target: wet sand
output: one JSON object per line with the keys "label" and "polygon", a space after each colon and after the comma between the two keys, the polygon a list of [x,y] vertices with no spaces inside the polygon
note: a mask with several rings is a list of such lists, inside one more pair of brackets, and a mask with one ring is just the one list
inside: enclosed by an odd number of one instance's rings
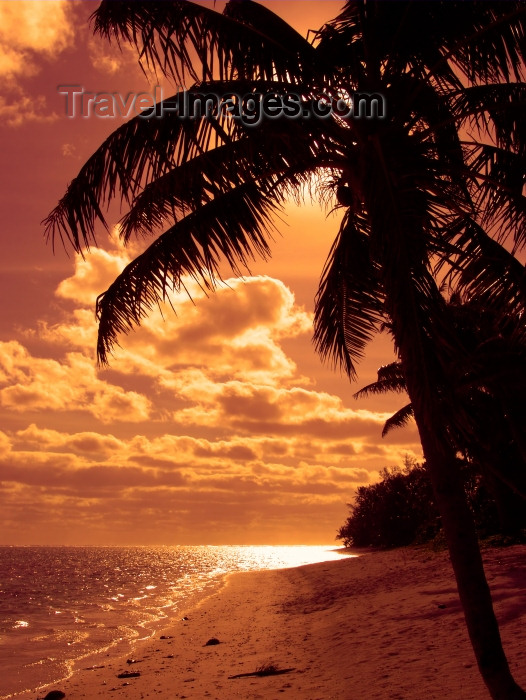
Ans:
{"label": "wet sand", "polygon": [[[131,657],[103,657],[100,662],[101,668],[79,670],[70,678],[40,691],[16,695],[17,700],[36,699],[55,687],[66,693],[66,700],[92,700],[110,698],[132,700],[160,697],[172,700],[181,698],[229,700],[238,699],[345,700],[485,700],[490,697],[480,678],[467,635],[447,553],[435,553],[423,548],[407,548],[384,552],[371,552],[337,561],[281,570],[234,574],[226,577],[223,588],[174,620],[162,635],[137,644]],[[483,551],[506,652],[516,679],[526,687],[526,545]],[[286,673],[266,676],[232,676],[251,673],[270,663]],[[117,678],[122,672],[141,674],[130,678]],[[213,637],[220,644],[205,645]]]}

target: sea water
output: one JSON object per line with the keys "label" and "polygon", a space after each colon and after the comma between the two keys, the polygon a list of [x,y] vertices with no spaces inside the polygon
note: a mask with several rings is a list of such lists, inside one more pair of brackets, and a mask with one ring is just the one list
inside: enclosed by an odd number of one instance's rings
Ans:
{"label": "sea water", "polygon": [[288,567],[340,558],[336,548],[316,546],[192,546],[128,547],[0,547],[0,695],[0,700],[15,697],[17,693],[64,678],[76,668],[100,663],[105,654],[117,652],[127,653],[132,641],[152,636],[171,618],[218,587],[224,575],[231,572]]}

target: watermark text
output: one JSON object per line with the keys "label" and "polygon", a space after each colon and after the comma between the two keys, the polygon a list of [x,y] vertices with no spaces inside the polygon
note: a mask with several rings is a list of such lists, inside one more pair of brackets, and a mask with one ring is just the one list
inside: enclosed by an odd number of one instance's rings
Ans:
{"label": "watermark text", "polygon": [[212,119],[227,116],[240,121],[246,126],[259,126],[264,119],[324,119],[335,117],[343,120],[356,119],[383,119],[386,115],[385,98],[379,93],[356,92],[335,98],[324,94],[313,97],[306,97],[296,93],[264,92],[251,92],[243,94],[232,92],[224,94],[180,89],[174,97],[164,100],[162,87],[156,86],[151,92],[127,93],[86,91],[81,85],[58,85],[58,92],[65,97],[65,113],[68,118],[116,118],[127,119],[136,116],[147,119],[176,115],[180,118],[191,119],[207,118]]}

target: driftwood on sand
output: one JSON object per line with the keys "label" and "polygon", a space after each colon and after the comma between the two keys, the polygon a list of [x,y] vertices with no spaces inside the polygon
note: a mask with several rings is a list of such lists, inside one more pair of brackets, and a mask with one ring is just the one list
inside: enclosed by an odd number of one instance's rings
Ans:
{"label": "driftwood on sand", "polygon": [[131,678],[138,677],[142,674],[139,672],[122,672],[117,675],[117,678]]}
{"label": "driftwood on sand", "polygon": [[229,679],[235,679],[247,677],[258,677],[273,676],[288,673],[295,670],[295,668],[280,669],[272,664],[259,667],[256,671],[237,674],[228,676]]}

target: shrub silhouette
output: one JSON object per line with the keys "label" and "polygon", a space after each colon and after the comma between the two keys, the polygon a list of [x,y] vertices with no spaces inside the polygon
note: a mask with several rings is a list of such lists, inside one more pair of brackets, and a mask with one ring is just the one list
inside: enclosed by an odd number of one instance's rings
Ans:
{"label": "shrub silhouette", "polygon": [[[379,483],[358,487],[353,504],[349,504],[351,512],[345,523],[339,530],[337,536],[345,545],[358,547],[371,546],[389,548],[427,542],[435,538],[441,531],[440,517],[434,503],[433,492],[424,465],[407,459],[403,467],[384,468],[380,474],[381,478]],[[480,537],[487,537],[503,533],[496,504],[482,478],[472,467],[459,459],[459,468],[465,472],[466,494]],[[526,529],[526,513],[521,526]],[[520,539],[521,533],[517,531],[516,536]]]}
{"label": "shrub silhouette", "polygon": [[432,488],[423,466],[415,463],[406,463],[404,468],[384,468],[381,473],[381,479],[378,483],[358,487],[354,503],[349,505],[351,513],[345,524],[339,530],[337,538],[342,540],[346,546],[367,546],[390,547],[402,546],[432,538],[440,528],[438,514],[433,502]]}

